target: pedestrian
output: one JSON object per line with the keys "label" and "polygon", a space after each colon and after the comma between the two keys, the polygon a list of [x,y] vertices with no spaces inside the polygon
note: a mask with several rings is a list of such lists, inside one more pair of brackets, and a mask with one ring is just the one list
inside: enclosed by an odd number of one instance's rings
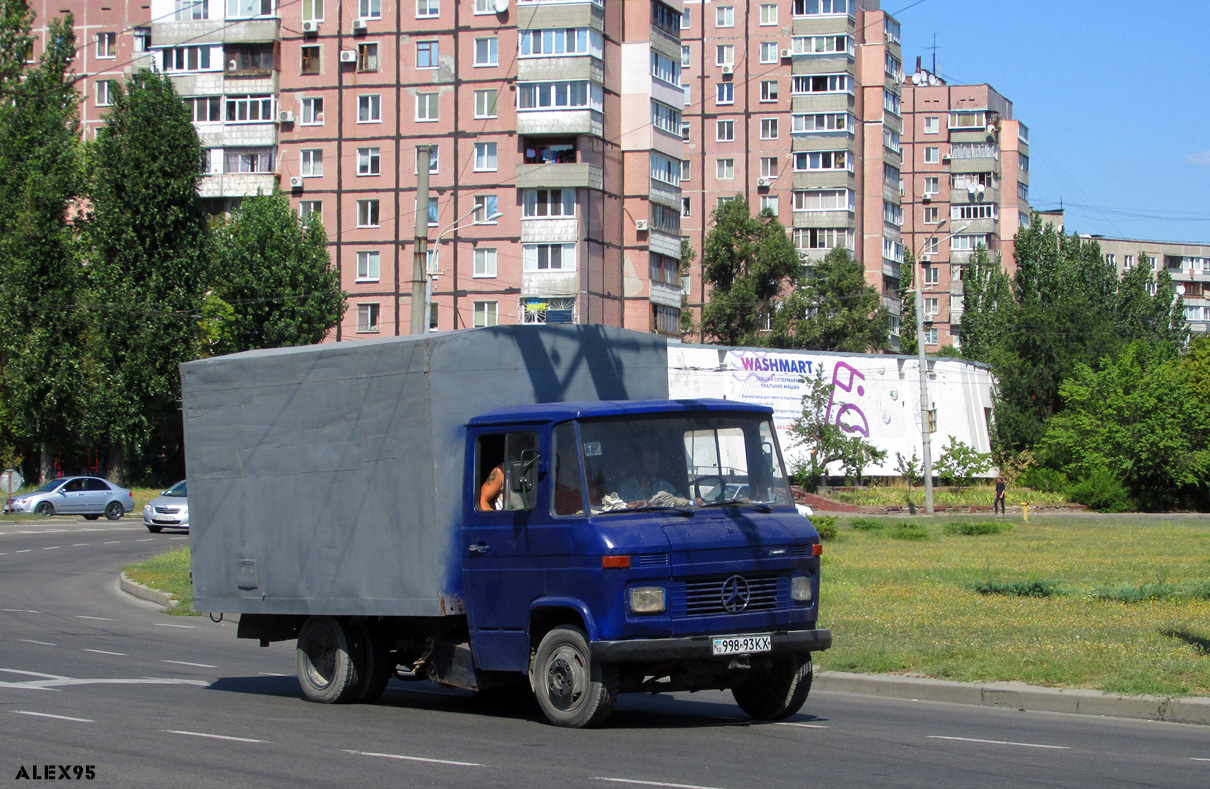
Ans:
{"label": "pedestrian", "polygon": [[994,512],[1003,515],[1005,514],[1005,494],[1006,486],[1003,477],[997,477],[995,485]]}

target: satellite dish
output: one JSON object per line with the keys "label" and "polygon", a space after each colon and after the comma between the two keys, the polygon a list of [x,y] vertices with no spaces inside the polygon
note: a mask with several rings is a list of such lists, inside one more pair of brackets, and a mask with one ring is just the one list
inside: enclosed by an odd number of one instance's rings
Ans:
{"label": "satellite dish", "polygon": [[494,0],[494,9],[497,14],[501,14],[507,11],[509,4],[509,0]]}
{"label": "satellite dish", "polygon": [[914,73],[911,77],[912,82],[916,85],[920,85],[922,80],[922,75],[919,73]]}

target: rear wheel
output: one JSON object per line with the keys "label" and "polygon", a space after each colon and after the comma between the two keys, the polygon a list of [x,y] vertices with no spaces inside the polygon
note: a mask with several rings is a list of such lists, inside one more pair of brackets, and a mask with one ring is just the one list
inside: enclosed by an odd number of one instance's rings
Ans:
{"label": "rear wheel", "polygon": [[35,510],[35,514],[45,517],[53,516],[55,513],[53,505],[49,502],[43,501],[36,506]]}
{"label": "rear wheel", "polygon": [[104,511],[105,517],[110,520],[118,520],[124,515],[124,509],[120,503],[116,501],[111,501],[106,507]]}
{"label": "rear wheel", "polygon": [[758,720],[779,720],[790,716],[799,711],[807,699],[812,682],[813,670],[810,653],[778,656],[770,668],[756,671],[732,689],[733,696],[738,705],[751,717]]}
{"label": "rear wheel", "polygon": [[97,519],[101,516],[93,514],[91,515],[83,515],[84,519],[92,521],[98,520]]}
{"label": "rear wheel", "polygon": [[358,649],[361,654],[363,663],[360,668],[360,678],[356,701],[371,704],[380,698],[395,670],[396,662],[394,653],[390,651],[388,641],[381,632],[367,626],[361,626],[358,631]]}
{"label": "rear wheel", "polygon": [[297,643],[296,656],[298,679],[304,695],[308,700],[323,703],[348,703],[356,700],[360,691],[358,665],[358,656],[355,652],[348,626],[331,617],[318,616],[308,618],[301,629]]}
{"label": "rear wheel", "polygon": [[531,684],[540,707],[550,722],[560,726],[578,728],[600,725],[612,711],[616,702],[619,681],[617,665],[592,661],[586,634],[578,628],[565,626],[553,629],[542,639],[536,651],[530,671]]}

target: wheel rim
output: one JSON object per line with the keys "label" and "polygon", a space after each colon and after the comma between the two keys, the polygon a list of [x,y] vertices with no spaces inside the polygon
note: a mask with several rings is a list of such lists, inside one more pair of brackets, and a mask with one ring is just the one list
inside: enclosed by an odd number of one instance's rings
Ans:
{"label": "wheel rim", "polygon": [[335,644],[330,635],[324,632],[314,634],[307,644],[306,654],[307,658],[306,671],[310,682],[316,687],[323,688],[330,684],[335,674],[336,652]]}
{"label": "wheel rim", "polygon": [[583,697],[587,684],[587,675],[584,658],[578,651],[567,645],[562,645],[552,655],[547,666],[547,696],[553,706],[560,710],[567,711],[577,706]]}
{"label": "wheel rim", "polygon": [[36,509],[36,513],[46,517],[53,515],[53,506],[46,502],[41,502]]}
{"label": "wheel rim", "polygon": [[107,518],[112,520],[120,517],[121,511],[121,505],[116,502],[111,502],[107,507],[105,514]]}

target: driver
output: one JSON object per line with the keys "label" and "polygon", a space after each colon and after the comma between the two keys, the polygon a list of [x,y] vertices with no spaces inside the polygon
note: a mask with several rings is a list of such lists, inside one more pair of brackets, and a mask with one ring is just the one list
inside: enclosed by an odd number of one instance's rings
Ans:
{"label": "driver", "polygon": [[675,486],[657,476],[660,469],[660,454],[658,448],[644,448],[640,454],[639,466],[635,474],[619,483],[617,495],[632,508],[647,506],[657,493],[664,492],[674,497],[681,498]]}

